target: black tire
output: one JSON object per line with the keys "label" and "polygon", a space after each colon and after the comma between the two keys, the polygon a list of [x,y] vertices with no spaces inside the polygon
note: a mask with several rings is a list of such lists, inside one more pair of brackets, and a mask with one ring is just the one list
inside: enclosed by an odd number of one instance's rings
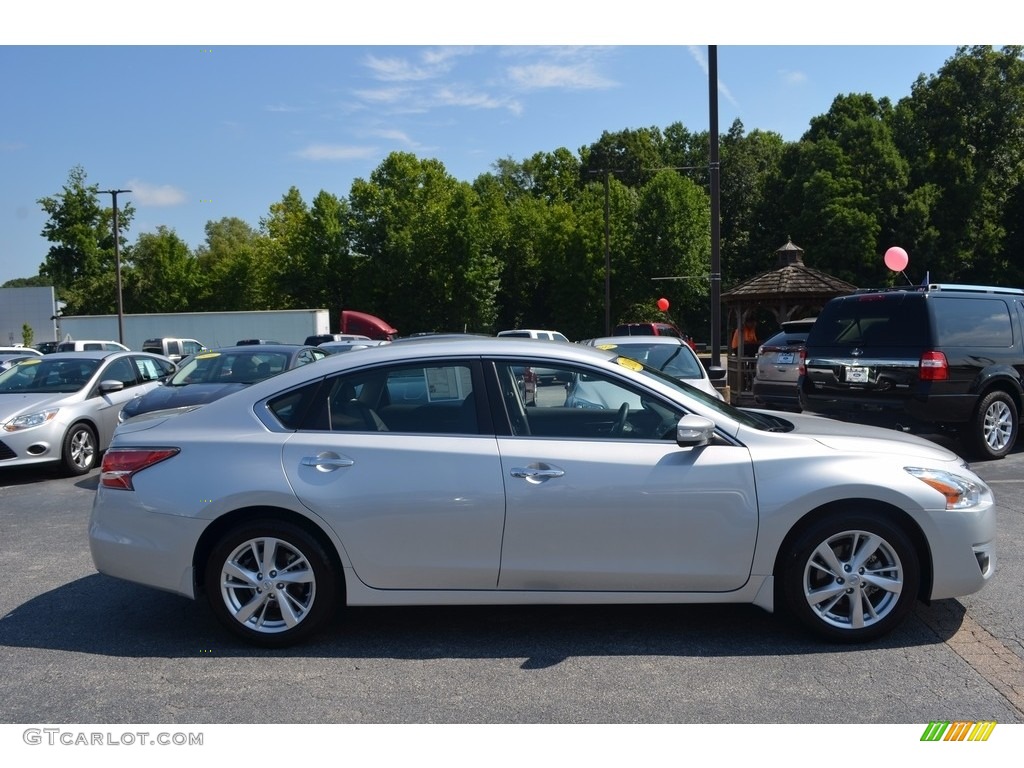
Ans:
{"label": "black tire", "polygon": [[[287,522],[268,519],[247,523],[231,530],[223,536],[214,548],[206,565],[204,580],[206,594],[214,614],[230,631],[250,643],[264,647],[279,648],[301,641],[319,629],[336,611],[340,577],[331,559],[317,539],[299,526]],[[264,572],[267,556],[271,559],[271,570]]]}
{"label": "black tire", "polygon": [[96,464],[99,452],[96,434],[92,427],[82,421],[72,425],[65,434],[62,442],[61,457],[61,466],[65,474],[71,476],[79,476],[88,473]]}
{"label": "black tire", "polygon": [[796,538],[780,562],[782,593],[785,605],[800,622],[817,635],[834,642],[853,643],[873,640],[889,632],[906,618],[917,598],[920,581],[919,558],[910,540],[900,528],[876,514],[841,511],[825,515]]}
{"label": "black tire", "polygon": [[985,395],[978,403],[973,419],[965,429],[963,441],[967,453],[978,459],[1000,459],[1007,455],[1014,446],[1018,435],[1018,410],[1012,398],[1005,391],[995,390]]}

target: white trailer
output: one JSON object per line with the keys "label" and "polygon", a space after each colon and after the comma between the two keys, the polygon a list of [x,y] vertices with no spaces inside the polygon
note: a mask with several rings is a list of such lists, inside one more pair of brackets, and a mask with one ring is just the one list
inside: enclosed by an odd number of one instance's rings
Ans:
{"label": "white trailer", "polygon": [[[328,309],[296,309],[292,310],[133,314],[124,314],[124,344],[133,350],[140,350],[147,339],[169,337],[196,339],[209,348],[234,345],[239,340],[257,338],[285,343],[303,343],[308,336],[330,334]],[[119,341],[118,315],[96,315],[92,316],[64,316],[59,318],[58,331],[60,340],[94,339]]]}

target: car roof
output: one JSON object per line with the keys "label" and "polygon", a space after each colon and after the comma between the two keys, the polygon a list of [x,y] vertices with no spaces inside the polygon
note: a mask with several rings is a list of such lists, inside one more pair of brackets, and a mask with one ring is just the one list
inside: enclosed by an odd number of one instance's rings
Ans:
{"label": "car roof", "polygon": [[0,346],[0,353],[5,354],[21,354],[29,356],[43,356],[41,352],[33,348],[28,347]]}
{"label": "car roof", "polygon": [[251,353],[262,351],[290,352],[303,349],[316,349],[316,346],[301,344],[271,343],[266,343],[262,344],[247,344],[213,348],[200,353],[202,355],[213,353],[238,353],[242,352]]}
{"label": "car roof", "polygon": [[119,350],[91,350],[58,352],[43,356],[47,361],[51,360],[70,359],[103,359],[114,356],[135,355],[141,355],[149,357],[159,357],[162,359],[167,359],[162,356],[149,353],[127,351],[118,349]]}
{"label": "car roof", "polygon": [[614,336],[603,337],[587,340],[586,344],[593,346],[604,345],[659,345],[688,346],[683,338],[670,336],[624,335]]}

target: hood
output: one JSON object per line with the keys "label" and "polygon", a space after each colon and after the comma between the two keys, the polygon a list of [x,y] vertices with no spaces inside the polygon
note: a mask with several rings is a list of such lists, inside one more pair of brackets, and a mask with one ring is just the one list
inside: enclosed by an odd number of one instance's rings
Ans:
{"label": "hood", "polygon": [[78,402],[70,399],[81,393],[8,393],[0,394],[0,422],[3,422],[14,416],[49,407],[58,407],[67,405],[72,402]]}
{"label": "hood", "polygon": [[901,456],[907,458],[913,457],[943,462],[964,462],[956,453],[938,444],[919,436],[902,432],[897,430],[840,421],[818,416],[788,413],[783,417],[794,424],[793,432],[814,440],[831,449],[844,452],[865,452],[875,454]]}
{"label": "hood", "polygon": [[248,384],[234,382],[232,383],[199,383],[180,386],[159,386],[140,398],[130,401],[124,408],[125,418],[152,411],[177,408],[208,403],[246,388]]}

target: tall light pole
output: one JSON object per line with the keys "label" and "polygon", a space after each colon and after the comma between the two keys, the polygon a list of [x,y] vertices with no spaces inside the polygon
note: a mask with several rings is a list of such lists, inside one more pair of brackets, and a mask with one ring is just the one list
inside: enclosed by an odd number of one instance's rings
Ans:
{"label": "tall light pole", "polygon": [[710,273],[711,329],[711,366],[720,366],[721,362],[720,316],[721,274],[720,239],[720,177],[717,85],[717,46],[708,46],[710,137],[709,169],[710,173],[711,216],[711,268]]}
{"label": "tall light pole", "polygon": [[131,190],[99,190],[98,194],[111,194],[113,207],[113,232],[116,270],[116,291],[118,323],[118,340],[122,345],[124,342],[124,320],[122,290],[121,266],[119,246],[118,214],[117,195],[121,193],[130,193]]}

